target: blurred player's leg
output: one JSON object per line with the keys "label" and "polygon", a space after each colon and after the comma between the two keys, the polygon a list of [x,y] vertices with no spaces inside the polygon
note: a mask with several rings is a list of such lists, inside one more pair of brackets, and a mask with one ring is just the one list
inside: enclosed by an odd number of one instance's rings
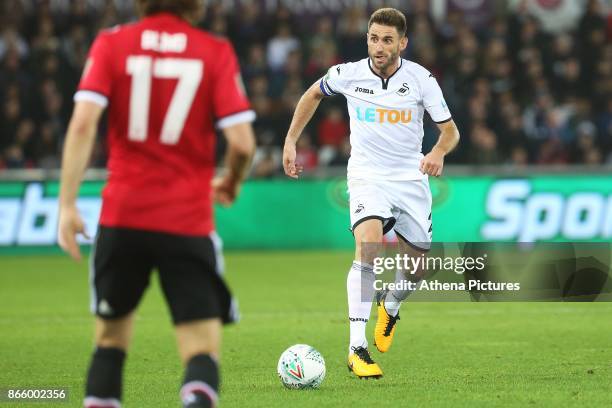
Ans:
{"label": "blurred player's leg", "polygon": [[218,402],[219,382],[219,371],[218,362],[220,349],[222,324],[231,322],[235,318],[232,314],[232,297],[221,275],[223,264],[219,238],[214,235],[198,237],[167,235],[160,234],[158,243],[160,257],[159,268],[160,283],[170,309],[176,332],[179,353],[185,368],[185,374],[180,393],[180,397],[184,407],[195,408],[215,406]]}
{"label": "blurred player's leg", "polygon": [[179,352],[185,368],[185,374],[180,393],[181,400],[185,408],[197,408],[212,407],[218,404],[219,383],[220,384],[218,363],[220,350],[222,320],[218,318],[204,319],[176,324],[176,333]]}
{"label": "blurred player's leg", "polygon": [[109,408],[120,408],[122,391],[122,372],[127,349],[131,340],[133,323],[133,314],[131,313],[125,317],[109,320],[97,318],[96,323],[95,338],[96,348],[93,354],[87,377],[86,388],[86,396],[84,402],[84,407]]}
{"label": "blurred player's leg", "polygon": [[187,364],[191,357],[200,354],[212,354],[214,359],[218,359],[220,350],[221,336],[221,328],[222,324],[221,319],[214,318],[212,319],[200,320],[177,324],[175,328],[179,353],[183,364]]}
{"label": "blurred player's leg", "polygon": [[185,375],[180,394],[184,406],[190,408],[210,407],[216,405],[218,401],[219,375],[218,361],[221,338],[221,319],[210,319],[178,324],[176,328],[177,341],[180,356],[185,366]]}
{"label": "blurred player's leg", "polygon": [[126,353],[132,337],[133,315],[148,285],[153,264],[149,256],[150,252],[144,243],[146,234],[141,231],[100,226],[91,255],[92,310],[96,315],[95,339],[96,349],[93,355],[86,384],[85,407],[115,408],[120,406],[122,390],[122,371]]}
{"label": "blurred player's leg", "polygon": [[347,281],[347,286],[350,332],[349,359],[349,367],[358,377],[379,377],[383,375],[379,366],[371,359],[367,350],[366,325],[370,317],[371,305],[374,294],[373,282],[375,278],[372,267],[375,245],[362,245],[366,243],[374,244],[382,242],[382,221],[378,219],[369,219],[359,224],[354,230],[356,246],[355,260],[348,274]]}

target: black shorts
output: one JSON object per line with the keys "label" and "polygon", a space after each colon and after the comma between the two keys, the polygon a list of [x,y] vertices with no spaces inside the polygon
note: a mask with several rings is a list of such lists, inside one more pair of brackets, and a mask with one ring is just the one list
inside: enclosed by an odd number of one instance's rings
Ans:
{"label": "black shorts", "polygon": [[92,312],[103,319],[110,319],[122,317],[133,311],[138,305],[148,285],[153,269],[157,269],[161,286],[175,324],[190,321],[220,317],[225,324],[236,320],[237,312],[232,296],[221,275],[223,262],[220,252],[220,242],[217,236],[203,236],[199,237],[178,235],[132,229],[99,226],[90,261],[91,304]]}

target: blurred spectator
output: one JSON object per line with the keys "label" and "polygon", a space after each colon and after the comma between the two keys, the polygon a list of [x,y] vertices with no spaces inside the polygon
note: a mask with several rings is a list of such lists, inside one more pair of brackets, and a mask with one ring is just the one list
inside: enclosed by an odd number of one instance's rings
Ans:
{"label": "blurred spectator", "polygon": [[300,43],[297,38],[292,35],[290,26],[286,24],[281,24],[278,29],[275,36],[268,42],[267,57],[268,65],[272,71],[280,71],[284,66],[287,58],[290,53],[300,48]]}
{"label": "blurred spectator", "polygon": [[528,164],[529,156],[527,150],[522,146],[516,146],[512,148],[510,156],[509,164],[515,167],[523,167]]}
{"label": "blurred spectator", "polygon": [[28,56],[29,50],[28,44],[26,42],[16,30],[11,26],[7,26],[4,30],[0,37],[0,59],[4,58],[5,54],[10,50],[15,50],[19,58],[24,58]]}
{"label": "blurred spectator", "polygon": [[484,165],[489,165],[498,164],[500,158],[499,151],[497,148],[497,137],[493,131],[482,124],[476,124],[472,129],[469,135],[471,145],[469,153],[469,161],[471,164]]}
{"label": "blurred spectator", "polygon": [[328,16],[325,16],[317,21],[316,29],[314,33],[309,37],[308,42],[308,51],[310,55],[320,52],[321,48],[326,46],[332,44],[336,45],[336,39],[334,31],[334,24],[332,18]]}
{"label": "blurred spectator", "polygon": [[610,149],[612,142],[612,98],[610,98],[605,105],[606,105],[606,109],[597,117],[596,124],[597,126],[600,144],[608,150],[612,155],[612,149]]}
{"label": "blurred spectator", "polygon": [[338,44],[342,44],[339,48],[340,56],[343,61],[353,61],[361,59],[367,56],[367,49],[364,45],[364,36],[367,31],[368,18],[363,7],[349,7],[341,16],[338,23],[338,33],[339,37]]}
{"label": "blurred spectator", "polygon": [[16,145],[11,145],[6,151],[4,157],[4,163],[7,169],[21,169],[26,168],[26,159],[23,150],[20,146]]}
{"label": "blurred spectator", "polygon": [[5,102],[2,111],[3,114],[0,123],[0,133],[2,137],[0,139],[0,148],[3,149],[14,143],[15,136],[19,127],[19,123],[22,117],[21,112],[21,107],[20,102],[16,96],[11,96]]}
{"label": "blurred spectator", "polygon": [[221,16],[216,16],[212,21],[211,25],[210,26],[210,31],[214,34],[220,37],[227,37],[228,35],[228,26],[227,19],[223,16],[219,15]]}
{"label": "blurred spectator", "polygon": [[271,79],[269,92],[271,96],[277,98],[283,94],[288,87],[290,83],[300,78],[303,71],[302,55],[298,49],[294,51],[290,52],[286,59],[284,67],[274,75],[270,75]]}
{"label": "blurred spectator", "polygon": [[11,48],[5,53],[0,70],[0,82],[1,90],[4,91],[12,85],[17,86],[17,89],[25,91],[31,82],[31,76],[22,69],[22,62],[18,52],[15,48]]}
{"label": "blurred spectator", "polygon": [[282,166],[282,151],[280,147],[275,144],[275,138],[273,134],[267,133],[262,133],[259,138],[257,150],[253,159],[252,176],[262,178],[274,176],[280,173]]}
{"label": "blurred spectator", "polygon": [[602,160],[601,154],[598,158],[597,163],[593,163],[596,157],[593,153],[595,151],[599,151],[597,144],[596,133],[596,128],[594,124],[588,121],[584,121],[577,126],[577,134],[575,142],[571,151],[572,155],[572,162],[577,163],[582,163],[597,164]]}
{"label": "blurred spectator", "polygon": [[275,176],[279,174],[281,157],[276,152],[275,148],[267,146],[263,148],[259,148],[253,166],[252,176],[258,178],[263,178]]}
{"label": "blurred spectator", "polygon": [[[446,10],[434,9],[431,2],[419,0],[406,3],[409,45],[403,56],[429,68],[441,85],[454,118],[464,136],[457,152],[449,156],[446,162],[465,164],[583,164],[612,163],[612,5],[600,0],[539,2],[527,0],[471,2],[448,0]],[[58,167],[65,124],[72,108],[72,97],[91,43],[99,29],[134,20],[133,1],[84,0],[27,2],[18,0],[3,0],[0,6],[0,167]],[[228,37],[236,48],[242,68],[244,81],[258,119],[254,125],[260,145],[253,175],[265,177],[281,174],[279,154],[291,117],[301,95],[333,65],[367,57],[366,35],[369,9],[354,4],[340,12],[294,14],[291,3],[262,8],[257,0],[244,0],[236,11],[223,1],[210,2],[200,26],[216,34]],[[345,165],[350,153],[348,118],[343,98],[329,98],[314,116],[311,137],[305,134],[298,155],[307,169],[333,165]],[[427,151],[437,140],[438,128],[425,118],[423,149]],[[94,145],[93,166],[104,166],[105,157],[104,138]]]}
{"label": "blurred spectator", "polygon": [[242,5],[240,12],[235,14],[231,25],[230,36],[234,46],[238,55],[246,55],[249,51],[250,45],[255,43],[259,45],[266,42],[265,26],[259,5],[254,1],[244,1]]}
{"label": "blurred spectator", "polygon": [[66,57],[67,61],[76,72],[82,71],[87,56],[89,41],[87,34],[86,26],[74,23],[72,26],[68,35],[63,40],[61,46],[61,51]]}
{"label": "blurred spectator", "polygon": [[337,51],[334,42],[329,42],[331,43],[322,44],[319,48],[316,53],[311,54],[304,73],[307,82],[311,83],[324,76],[330,67],[340,62],[337,56]]}
{"label": "blurred spectator", "polygon": [[318,166],[318,156],[317,151],[312,144],[311,138],[308,133],[304,132],[298,141],[296,147],[296,163],[302,164],[305,172],[313,170]]}
{"label": "blurred spectator", "polygon": [[59,167],[60,159],[58,154],[60,141],[63,133],[62,129],[58,127],[58,125],[51,122],[47,122],[42,125],[40,129],[40,136],[37,145],[35,157],[37,158],[40,167],[48,169]]}
{"label": "blurred spectator", "polygon": [[557,165],[564,164],[568,163],[568,154],[564,146],[559,138],[551,138],[541,143],[536,163],[536,164],[545,165]]}
{"label": "blurred spectator", "polygon": [[265,52],[265,48],[260,43],[255,43],[250,46],[248,50],[247,58],[244,62],[242,72],[244,80],[248,83],[253,77],[259,76],[266,75],[267,67]]}
{"label": "blurred spectator", "polygon": [[327,111],[323,120],[321,120],[318,126],[318,142],[320,146],[330,146],[338,148],[342,145],[344,141],[349,135],[349,125],[344,119],[341,109],[337,107],[332,107]]}
{"label": "blurred spectator", "polygon": [[331,166],[346,166],[350,157],[351,151],[351,147],[349,139],[345,138],[341,144],[340,149],[336,150],[335,156],[332,159],[328,164]]}
{"label": "blurred spectator", "polygon": [[548,33],[555,34],[570,30],[575,28],[578,22],[582,12],[581,4],[574,0],[557,0],[553,2],[546,2],[523,0],[510,0],[510,7],[513,8],[519,7],[525,9],[540,22],[543,30]]}

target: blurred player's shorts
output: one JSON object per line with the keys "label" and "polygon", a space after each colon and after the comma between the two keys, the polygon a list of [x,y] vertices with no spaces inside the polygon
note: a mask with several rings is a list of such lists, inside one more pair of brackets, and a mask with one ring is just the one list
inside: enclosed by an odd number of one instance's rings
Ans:
{"label": "blurred player's shorts", "polygon": [[100,226],[93,248],[90,270],[91,294],[91,308],[93,313],[105,319],[119,318],[133,311],[138,305],[149,283],[152,271],[157,268],[161,286],[175,324],[202,319],[221,318],[225,324],[236,321],[238,316],[236,304],[222,276],[223,268],[220,240],[214,233],[209,236],[187,236],[132,229]]}

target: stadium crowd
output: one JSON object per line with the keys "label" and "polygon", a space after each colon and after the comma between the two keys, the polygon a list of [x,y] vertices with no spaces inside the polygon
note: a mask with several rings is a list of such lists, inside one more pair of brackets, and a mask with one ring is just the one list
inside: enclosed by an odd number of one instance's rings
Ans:
{"label": "stadium crowd", "polygon": [[[428,1],[413,1],[407,10],[409,46],[403,57],[418,62],[434,73],[441,85],[454,118],[462,134],[461,147],[448,158],[448,162],[461,164],[522,166],[528,164],[612,164],[612,17],[599,0],[590,0],[571,29],[552,31],[529,11],[525,1],[512,9],[505,7],[483,22],[470,21],[462,13],[449,11],[441,21],[432,19]],[[131,2],[76,0],[65,2],[65,9],[57,9],[48,1],[4,0],[1,7],[0,64],[0,168],[58,168],[67,120],[72,108],[72,97],[86,59],[88,48],[99,29],[135,19]],[[367,56],[365,38],[368,10],[356,7],[346,9],[338,15],[301,16],[281,6],[270,12],[261,9],[256,2],[245,1],[237,12],[212,1],[200,26],[231,40],[240,58],[244,82],[258,118],[255,125],[259,145],[252,174],[258,178],[281,174],[281,148],[295,105],[306,88],[323,75],[329,67],[340,62],[357,60]],[[343,97],[336,97],[324,102],[298,144],[298,159],[307,171],[327,166],[345,165],[350,154],[348,119]],[[105,160],[104,138],[100,137],[94,153],[93,167],[103,167]],[[424,152],[434,144],[438,129],[429,121],[425,127]]]}

